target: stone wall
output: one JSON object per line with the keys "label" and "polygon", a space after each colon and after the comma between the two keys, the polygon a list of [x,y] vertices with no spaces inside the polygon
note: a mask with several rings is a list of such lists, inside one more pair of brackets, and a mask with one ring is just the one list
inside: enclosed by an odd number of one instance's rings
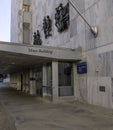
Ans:
{"label": "stone wall", "polygon": [[18,43],[23,43],[23,9],[22,11],[23,5],[23,0],[17,0],[19,1],[15,0],[11,0],[11,42]]}
{"label": "stone wall", "polygon": [[[71,0],[78,8],[82,14],[88,20],[89,24],[93,26],[97,25],[99,29],[99,33],[97,38],[94,37],[86,23],[83,20],[77,13],[70,4],[70,24],[69,29],[62,33],[59,33],[55,25],[55,9],[59,4],[60,3],[64,3],[62,4],[66,6],[67,0],[32,0],[32,34],[33,36],[33,32],[37,31],[37,28],[40,32],[44,47],[45,46],[53,46],[69,48],[75,49],[79,47],[82,47],[82,60],[87,62],[88,66],[88,73],[84,75],[77,75],[76,79],[78,83],[76,87],[76,91],[79,93],[75,95],[76,97],[82,101],[88,102],[89,103],[108,107],[112,107],[113,78],[113,74],[112,70],[113,66],[112,60],[113,60],[113,25],[113,0]],[[13,20],[15,17],[15,19],[12,23],[13,27],[12,36],[12,40],[10,41],[21,42],[22,34],[21,28],[18,32],[17,26],[23,26],[18,24],[19,20],[21,24],[21,19],[22,18],[17,15],[16,16],[17,12],[21,6],[21,0],[20,0],[18,5],[16,0],[12,0],[14,3],[11,5],[15,5],[12,14]],[[52,20],[52,36],[47,39],[45,39],[43,29],[43,20],[44,16],[46,16],[49,15]],[[105,86],[106,90],[105,92],[100,92],[99,90],[99,86],[102,86],[100,85]],[[33,44],[33,39],[32,37],[31,44]]]}
{"label": "stone wall", "polygon": [[[32,0],[32,24],[33,28],[32,32],[36,31],[38,28],[41,33],[41,37],[43,41],[43,45],[51,46],[55,46],[69,48],[75,49],[79,47],[82,47],[83,53],[83,58],[82,60],[87,62],[88,66],[88,73],[85,75],[78,75],[77,79],[78,81],[78,85],[76,88],[78,94],[76,95],[78,99],[89,103],[103,106],[108,107],[112,107],[112,100],[113,82],[113,76],[112,71],[113,65],[112,61],[113,41],[113,1],[111,0],[71,0],[78,8],[82,14],[88,20],[89,24],[93,26],[97,25],[99,29],[99,33],[97,38],[94,37],[89,28],[82,19],[76,12],[73,8],[74,7],[70,6],[70,26],[68,30],[62,33],[58,33],[57,29],[55,26],[55,9],[59,4],[60,3],[66,4],[68,0],[55,0],[57,1],[51,0],[41,0],[35,1],[37,0]],[[52,36],[47,39],[44,38],[44,34],[42,28],[43,19],[45,15],[49,15],[51,17],[53,25]],[[107,88],[105,92],[100,92],[99,90],[99,86],[100,86],[103,85]]]}
{"label": "stone wall", "polygon": [[17,0],[11,0],[11,40],[10,38],[11,42],[18,42],[18,14],[17,16],[18,12],[18,7],[19,9]]}
{"label": "stone wall", "polygon": [[[85,49],[87,57],[88,65],[88,70],[89,68],[88,75],[88,83],[87,87],[94,93],[89,92],[91,96],[88,97],[88,102],[92,104],[96,104],[112,108],[112,96],[113,86],[111,81],[113,76],[112,71],[113,64],[112,63],[113,39],[112,35],[113,33],[113,11],[112,7],[113,5],[113,1],[111,0],[103,0],[89,1],[87,0],[86,3],[87,7],[86,16],[88,20],[91,24],[93,23],[99,27],[99,34],[97,38],[96,39],[90,36],[88,31],[86,31],[86,49]],[[99,90],[99,86],[105,86],[106,91],[104,92],[100,92]],[[91,79],[92,77],[92,81]]]}

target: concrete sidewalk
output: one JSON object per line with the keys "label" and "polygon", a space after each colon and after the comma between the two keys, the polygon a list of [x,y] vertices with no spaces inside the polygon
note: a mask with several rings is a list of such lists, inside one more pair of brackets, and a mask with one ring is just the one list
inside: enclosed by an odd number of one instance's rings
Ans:
{"label": "concrete sidewalk", "polygon": [[0,102],[0,130],[16,130],[15,123],[13,119],[10,115],[6,110],[2,104]]}
{"label": "concrete sidewalk", "polygon": [[[0,98],[5,107],[12,116],[15,121],[15,123],[17,130],[113,130],[113,111],[110,109],[106,109],[104,108],[81,103],[76,101],[67,102],[63,103],[54,103],[48,102],[42,99],[37,97],[33,97],[26,95],[23,94],[15,90],[8,88],[0,88]],[[6,116],[8,118],[4,121],[8,123],[5,126],[11,126],[7,129],[1,129],[0,127],[0,130],[13,130],[13,124],[12,120],[9,119],[9,115],[8,117]],[[1,116],[0,114],[0,118],[1,120]]]}

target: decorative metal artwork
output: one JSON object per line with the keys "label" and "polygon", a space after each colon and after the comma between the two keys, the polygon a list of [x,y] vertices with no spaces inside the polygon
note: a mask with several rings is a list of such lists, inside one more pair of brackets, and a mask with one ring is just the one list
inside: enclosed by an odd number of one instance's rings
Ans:
{"label": "decorative metal artwork", "polygon": [[43,20],[43,27],[45,38],[49,38],[47,37],[52,36],[52,32],[51,34],[52,28],[52,21],[49,16],[45,16]]}
{"label": "decorative metal artwork", "polygon": [[36,45],[42,45],[42,40],[41,39],[39,30],[38,29],[36,33],[35,31],[33,36],[34,38],[33,44]]}
{"label": "decorative metal artwork", "polygon": [[56,7],[55,20],[55,24],[58,30],[58,32],[62,32],[66,30],[67,28],[68,30],[69,24],[69,3],[67,3],[64,7],[62,3],[61,2],[57,8]]}

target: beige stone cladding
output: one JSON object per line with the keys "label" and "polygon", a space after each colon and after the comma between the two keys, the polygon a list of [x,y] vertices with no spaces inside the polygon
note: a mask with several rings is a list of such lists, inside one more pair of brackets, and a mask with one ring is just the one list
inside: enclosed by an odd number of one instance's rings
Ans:
{"label": "beige stone cladding", "polygon": [[[32,0],[32,5],[31,9],[32,15],[32,28],[31,35],[33,35],[33,32],[37,31],[37,29],[40,31],[42,40],[44,46],[48,46],[63,47],[67,48],[76,49],[79,47],[83,48],[82,49],[82,59],[81,63],[83,61],[87,62],[88,70],[87,74],[76,74],[75,83],[76,84],[75,88],[75,92],[79,92],[74,95],[79,99],[79,100],[84,101],[89,103],[106,107],[112,108],[113,100],[112,102],[113,94],[113,72],[112,74],[113,68],[113,53],[113,1],[111,0],[71,0],[74,4],[79,9],[82,14],[87,20],[91,26],[93,26],[97,25],[99,29],[99,33],[96,39],[95,37],[94,37],[86,23],[83,20],[77,13],[70,4],[70,22],[69,29],[62,33],[59,33],[55,25],[55,8],[62,2],[64,6],[67,2],[67,0]],[[44,16],[46,16],[49,15],[52,20],[52,36],[47,39],[45,39],[43,31],[43,20]],[[15,21],[12,21],[15,23],[11,23],[15,25],[15,31],[16,32],[12,31],[12,39],[18,42],[17,38],[21,37],[21,32],[20,34],[17,30],[18,20],[18,16],[14,16],[16,12],[19,8],[18,5],[15,9],[16,11],[12,13],[12,17],[15,17]],[[104,87],[105,91],[104,92],[100,90],[100,87]],[[33,43],[33,37],[31,36],[32,37],[31,44]]]}

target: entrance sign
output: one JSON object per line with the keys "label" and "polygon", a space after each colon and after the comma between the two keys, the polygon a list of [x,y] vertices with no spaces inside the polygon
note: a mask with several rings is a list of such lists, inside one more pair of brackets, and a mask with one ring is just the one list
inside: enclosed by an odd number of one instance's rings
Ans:
{"label": "entrance sign", "polygon": [[42,49],[40,49],[28,48],[28,52],[32,52],[35,53],[39,52],[40,53],[45,53],[52,54],[54,52],[52,50]]}

